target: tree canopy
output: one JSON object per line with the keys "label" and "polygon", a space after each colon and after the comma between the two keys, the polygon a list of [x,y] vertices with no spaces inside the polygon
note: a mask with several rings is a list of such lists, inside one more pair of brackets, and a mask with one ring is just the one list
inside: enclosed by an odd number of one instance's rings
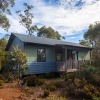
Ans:
{"label": "tree canopy", "polygon": [[94,23],[96,24],[91,24],[89,27],[88,31],[84,34],[84,38],[86,41],[87,39],[89,43],[93,46],[97,46],[100,41],[100,23],[98,22]]}
{"label": "tree canopy", "polygon": [[87,40],[80,40],[79,44],[80,43],[82,45],[90,47],[90,45]]}
{"label": "tree canopy", "polygon": [[13,7],[15,3],[14,0],[0,0],[0,27],[6,29],[4,30],[8,30],[10,26],[9,21],[6,16],[6,14],[11,14],[9,7]]}
{"label": "tree canopy", "polygon": [[33,30],[37,30],[37,26],[35,25],[33,25],[32,20],[34,17],[32,13],[30,12],[33,8],[33,6],[31,5],[26,4],[28,3],[24,3],[25,11],[24,9],[24,14],[20,11],[15,12],[18,14],[19,14],[19,19],[21,20],[18,22],[26,28],[29,35],[33,35],[31,34],[35,31]]}
{"label": "tree canopy", "polygon": [[82,40],[81,39],[80,44],[87,46],[87,44],[93,47],[93,49],[91,53],[91,60],[93,60],[96,67],[99,66],[100,66],[100,23],[98,22],[94,23],[96,24],[91,24],[89,27],[88,31],[84,34],[84,40]]}
{"label": "tree canopy", "polygon": [[5,63],[7,59],[6,60],[7,56],[7,52],[6,54],[5,50],[7,43],[6,39],[2,38],[0,40],[0,69],[2,65],[3,67],[3,63],[4,65]]}
{"label": "tree canopy", "polygon": [[[25,52],[17,45],[15,45],[12,49],[9,54],[9,58],[8,56],[9,60],[10,58],[9,62],[12,63],[12,66],[14,62],[14,68],[17,63],[18,74],[18,78],[20,78],[21,77],[23,72],[26,70],[27,70],[27,66],[25,65],[27,61],[27,57]],[[18,79],[18,81],[19,81],[19,80]]]}
{"label": "tree canopy", "polygon": [[61,36],[59,33],[52,28],[50,27],[47,28],[44,26],[39,29],[38,30],[37,36],[40,37],[45,37],[49,38],[56,39],[60,40]]}

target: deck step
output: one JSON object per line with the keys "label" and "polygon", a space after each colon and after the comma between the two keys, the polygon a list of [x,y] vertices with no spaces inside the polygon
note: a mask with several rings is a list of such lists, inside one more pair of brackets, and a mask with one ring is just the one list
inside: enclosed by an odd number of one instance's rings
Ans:
{"label": "deck step", "polygon": [[77,71],[77,69],[68,69],[67,72],[73,72]]}

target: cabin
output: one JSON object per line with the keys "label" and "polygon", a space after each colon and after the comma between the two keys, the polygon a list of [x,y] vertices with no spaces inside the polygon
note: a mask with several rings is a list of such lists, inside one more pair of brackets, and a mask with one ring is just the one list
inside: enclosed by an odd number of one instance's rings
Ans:
{"label": "cabin", "polygon": [[91,48],[75,43],[74,43],[58,40],[48,38],[40,37],[36,37],[31,35],[27,35],[15,33],[12,33],[10,37],[7,45],[6,50],[9,51],[11,50],[13,46],[18,45],[25,53],[26,51],[27,57],[27,64],[29,68],[28,69],[24,74],[26,75],[35,74],[39,74],[51,72],[61,72],[65,71],[74,70],[78,69],[80,66],[82,61],[85,60],[90,60],[91,52]]}

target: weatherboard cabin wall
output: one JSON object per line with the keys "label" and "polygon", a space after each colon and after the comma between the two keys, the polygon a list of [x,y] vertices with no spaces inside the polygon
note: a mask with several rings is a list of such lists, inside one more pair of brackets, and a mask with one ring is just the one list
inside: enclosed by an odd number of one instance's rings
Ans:
{"label": "weatherboard cabin wall", "polygon": [[[85,48],[81,48],[72,46],[66,46],[66,51],[65,52],[67,52],[67,50],[71,49],[73,51],[77,51],[78,53],[79,54],[75,53],[75,60],[90,60],[90,52],[92,51]],[[62,54],[63,58],[65,57],[65,56],[64,50],[63,52],[63,56]],[[64,46],[64,48],[65,48],[65,47]],[[78,56],[78,57],[77,58],[77,56]],[[64,60],[65,60],[66,59],[64,59]]]}
{"label": "weatherboard cabin wall", "polygon": [[[43,73],[52,72],[56,72],[57,71],[56,64],[55,49],[54,47],[50,46],[37,45],[33,44],[25,44],[24,49],[27,55],[27,58],[28,62],[27,62],[29,69],[24,73],[27,74],[36,74]],[[37,50],[41,48],[44,49],[45,49],[46,53],[46,61],[44,62],[37,62]]]}
{"label": "weatherboard cabin wall", "polygon": [[55,47],[51,46],[40,45],[32,44],[25,44],[24,49],[27,55],[27,58],[28,62],[37,62],[37,50],[40,49],[45,49],[46,53],[46,62],[52,62],[56,61],[55,52]]}
{"label": "weatherboard cabin wall", "polygon": [[[68,50],[76,51],[77,53],[75,55],[75,59],[73,60],[90,60],[90,49],[86,47],[78,46],[77,45],[73,43],[68,43],[67,45],[67,42],[62,43],[61,41],[53,40],[43,38],[35,37],[19,34],[11,34],[6,50],[10,51],[11,50],[13,46],[17,45],[22,48],[22,50],[26,52],[27,56],[27,64],[29,68],[28,69],[24,74],[39,74],[43,73],[54,72],[58,71],[57,68],[56,54],[56,50],[59,49],[61,50],[62,48],[62,61],[59,62],[61,62],[68,63],[67,59],[68,55]],[[44,62],[37,62],[37,50],[41,48],[44,48],[46,52],[46,61]],[[63,67],[62,65],[61,67]]]}
{"label": "weatherboard cabin wall", "polygon": [[24,49],[24,42],[22,42],[19,38],[15,37],[13,38],[15,39],[13,39],[9,49],[9,52],[14,46],[18,45],[23,51]]}
{"label": "weatherboard cabin wall", "polygon": [[90,60],[90,51],[85,50],[83,51],[79,51],[78,54],[78,60]]}

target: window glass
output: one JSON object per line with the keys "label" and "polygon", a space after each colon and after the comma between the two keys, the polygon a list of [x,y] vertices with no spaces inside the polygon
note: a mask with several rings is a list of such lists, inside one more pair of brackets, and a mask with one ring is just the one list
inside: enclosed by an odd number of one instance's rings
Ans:
{"label": "window glass", "polygon": [[38,62],[42,62],[46,61],[46,58],[45,49],[38,49],[37,52],[37,60]]}
{"label": "window glass", "polygon": [[58,61],[62,61],[62,50],[57,50],[56,53],[56,60]]}

